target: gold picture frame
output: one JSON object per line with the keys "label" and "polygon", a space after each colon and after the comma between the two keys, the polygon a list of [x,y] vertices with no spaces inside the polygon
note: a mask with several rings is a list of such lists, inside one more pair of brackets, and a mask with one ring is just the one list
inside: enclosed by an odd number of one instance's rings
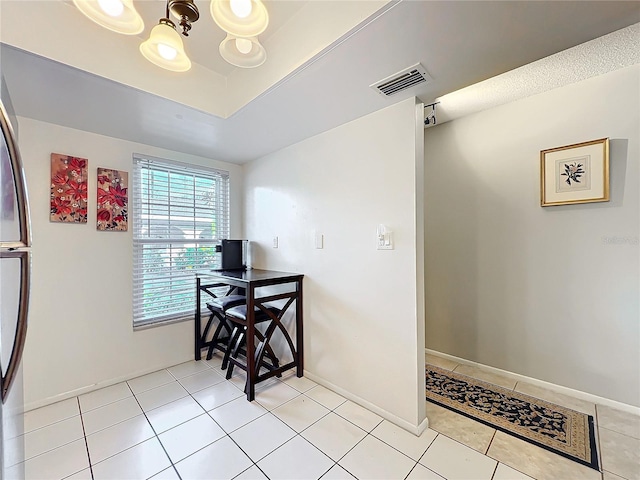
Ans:
{"label": "gold picture frame", "polygon": [[540,151],[540,183],[541,207],[549,206],[578,204],[609,201],[609,138],[604,138],[596,140],[564,146]]}

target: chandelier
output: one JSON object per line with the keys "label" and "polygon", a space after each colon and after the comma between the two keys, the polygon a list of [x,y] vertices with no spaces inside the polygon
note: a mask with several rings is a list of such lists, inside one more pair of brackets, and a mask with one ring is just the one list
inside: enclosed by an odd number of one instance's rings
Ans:
{"label": "chandelier", "polygon": [[[253,68],[262,65],[266,60],[266,52],[257,37],[266,30],[269,20],[268,13],[261,0],[211,0],[210,12],[216,24],[228,34],[218,48],[223,59],[234,66],[245,68]],[[167,0],[166,4],[165,15],[151,31],[149,38],[140,45],[140,52],[149,61],[162,68],[176,72],[183,72],[191,69],[191,62],[185,51],[181,35],[187,37],[193,25],[201,16],[193,0]],[[91,20],[105,28],[118,33],[128,35],[136,35],[142,32],[144,28],[143,20],[136,10],[132,0],[73,0],[74,5]]]}

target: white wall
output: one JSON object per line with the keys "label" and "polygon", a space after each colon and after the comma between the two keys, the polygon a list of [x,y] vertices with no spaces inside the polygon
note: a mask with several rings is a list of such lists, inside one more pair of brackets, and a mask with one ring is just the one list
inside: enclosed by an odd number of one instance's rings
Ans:
{"label": "white wall", "polygon": [[[640,138],[640,67],[634,66],[563,87],[428,129],[425,134],[426,214],[426,344],[431,349],[633,405],[640,406],[639,218]],[[611,202],[540,208],[539,203],[539,151],[546,149],[606,137],[611,139]]]}
{"label": "white wall", "polygon": [[[241,232],[242,189],[241,167],[37,121],[18,116],[20,127],[20,147],[29,189],[33,232],[33,280],[28,335],[24,354],[25,398],[27,408],[51,402],[85,389],[116,382],[137,373],[145,373],[193,359],[193,325],[191,321],[134,332],[132,328],[132,228],[127,232],[100,232],[96,230],[96,168],[103,167],[128,171],[130,186],[132,181],[132,153],[140,153],[173,160],[216,167],[230,171],[231,205],[231,234],[238,237]],[[53,223],[49,221],[50,153],[61,153],[85,158],[89,160],[88,210],[89,223],[83,225]]]}
{"label": "white wall", "polygon": [[[422,164],[422,128],[416,129],[416,105],[413,98],[331,130],[245,165],[245,214],[246,234],[252,243],[253,267],[304,273],[304,321],[305,369],[309,375],[368,406],[406,428],[415,430],[425,420],[422,289],[417,290],[417,253],[422,247],[417,217],[422,217],[422,195],[417,196],[423,178],[415,174]],[[395,251],[376,251],[376,226],[382,222],[395,231]],[[324,249],[314,249],[313,231],[324,234]],[[272,248],[273,236],[279,236],[279,248]]]}

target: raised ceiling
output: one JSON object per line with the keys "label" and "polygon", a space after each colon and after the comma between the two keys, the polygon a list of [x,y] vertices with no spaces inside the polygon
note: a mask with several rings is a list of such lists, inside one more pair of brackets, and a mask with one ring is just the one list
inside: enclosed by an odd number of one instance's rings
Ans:
{"label": "raised ceiling", "polygon": [[[224,36],[210,18],[207,1],[197,2],[202,14],[184,45],[195,66],[187,75],[168,72],[147,63],[136,48],[164,12],[164,0],[134,1],[147,26],[139,38],[116,35],[86,20],[69,2],[0,0],[1,68],[17,115],[219,160],[243,163],[415,95],[425,102],[538,60],[639,22],[640,8],[638,2],[452,1],[265,1],[271,16],[270,28],[259,38],[268,51],[267,63],[255,69],[235,69],[219,58],[217,47]],[[425,66],[433,81],[385,99],[368,86],[417,62]]]}
{"label": "raised ceiling", "polygon": [[214,23],[209,11],[210,0],[199,0],[195,2],[200,11],[200,19],[194,23],[188,37],[183,37],[186,51],[193,63],[191,70],[181,73],[166,71],[146,61],[139,52],[139,44],[147,39],[151,30],[165,14],[165,0],[136,0],[134,4],[144,20],[145,28],[141,34],[132,36],[116,34],[90,21],[70,1],[50,0],[2,0],[0,4],[2,9],[0,32],[2,42],[76,68],[183,104],[222,118],[228,117],[269,89],[321,51],[387,5],[386,1],[266,1],[271,23],[260,37],[268,52],[267,63],[256,69],[244,69],[231,66],[221,58],[218,48],[226,34]]}

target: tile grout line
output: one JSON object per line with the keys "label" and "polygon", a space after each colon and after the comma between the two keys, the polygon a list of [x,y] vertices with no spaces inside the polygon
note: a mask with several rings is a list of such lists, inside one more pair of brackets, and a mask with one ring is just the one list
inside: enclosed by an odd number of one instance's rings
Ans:
{"label": "tile grout line", "polygon": [[[338,460],[334,461],[334,466],[337,465],[353,476],[354,475],[343,466],[338,463],[344,458],[344,457],[369,436],[373,437],[376,440],[391,448],[415,463],[414,465],[407,475],[409,475],[419,462],[419,460],[415,460],[404,452],[400,450],[374,435],[373,432],[379,425],[383,423],[385,419],[383,418],[369,431],[365,430],[361,427],[334,410],[350,401],[346,398],[345,401],[341,403],[333,409],[329,409],[329,412],[309,425],[303,430],[296,434],[308,442],[326,456],[329,456],[304,437],[302,433],[307,430],[330,414],[333,413],[339,417],[365,432],[365,436],[344,453]],[[306,392],[298,392],[302,395],[324,407],[329,408],[305,394]],[[437,431],[434,439],[429,444],[421,456],[424,454],[433,443],[439,434]],[[278,406],[274,410],[292,401],[297,397],[294,398]],[[327,470],[323,475],[324,475],[329,471]],[[313,388],[306,391],[314,390],[313,389]],[[286,422],[282,422],[287,426]],[[329,457],[332,461],[334,460],[330,457]]]}
{"label": "tile grout line", "polygon": [[[489,480],[493,480],[497,471],[499,464],[501,462],[497,461],[491,476],[491,479]],[[495,437],[495,432],[494,435]]]}
{"label": "tile grout line", "polygon": [[[337,465],[344,469],[348,473],[355,478],[351,473],[342,466],[337,463],[347,455],[350,451],[370,434],[370,433],[366,431],[360,427],[349,420],[338,414],[335,410],[348,401],[347,399],[332,409],[310,397],[306,395],[306,392],[313,390],[313,387],[305,392],[301,392],[297,390],[293,387],[289,387],[299,392],[297,396],[285,402],[271,410],[267,410],[267,413],[271,413],[274,417],[280,421],[289,428],[295,432],[295,435],[290,439],[283,443],[263,457],[261,460],[265,458],[283,446],[291,441],[296,437],[300,437],[304,441],[308,443],[317,450],[332,461],[333,465],[318,478],[321,478],[328,473],[328,471],[335,467]],[[315,445],[304,437],[302,433],[307,430],[331,413],[333,413],[341,418],[364,431],[366,435],[344,454],[340,459],[336,461]],[[282,406],[300,397],[300,396],[304,396],[311,401],[329,410],[325,415],[316,420],[299,432],[298,432],[274,414],[273,415],[273,411]],[[263,473],[265,473],[261,470],[255,461],[254,464]],[[385,419],[383,419],[373,428],[375,428]],[[237,444],[229,434],[228,435],[233,442]],[[246,454],[238,444],[239,448]],[[284,383],[281,379],[280,383]],[[247,425],[248,423],[244,425],[243,426]]]}
{"label": "tile grout line", "polygon": [[87,453],[87,459],[89,464],[89,468],[92,480],[94,479],[94,476],[92,466],[91,458],[89,450],[86,432],[85,430],[83,414],[80,403],[79,398],[80,397],[76,397],[76,402],[77,400],[79,414],[83,432],[83,439],[85,444],[85,448]]}
{"label": "tile grout line", "polygon": [[488,456],[488,452],[495,437],[497,432],[497,429],[493,428],[494,431],[490,441],[488,443],[486,448],[483,453],[484,455]]}
{"label": "tile grout line", "polygon": [[417,461],[404,478],[404,480],[406,480],[411,474],[414,471],[418,464],[418,462]]}
{"label": "tile grout line", "polygon": [[[417,466],[419,464],[428,470],[434,473],[439,476],[439,474],[438,474],[429,468],[420,463],[420,460],[425,454],[433,444],[437,438],[440,434],[439,432],[436,432],[436,434],[425,450],[420,456],[413,468],[410,471],[405,478],[406,479]],[[391,446],[390,444],[391,448],[395,448]],[[382,441],[385,443],[387,442]]]}
{"label": "tile grout line", "polygon": [[[231,436],[230,433],[232,433],[247,425],[252,422],[247,422],[231,432],[227,433],[226,431],[213,417],[210,412],[215,409],[232,402],[232,401],[236,400],[241,397],[236,398],[223,403],[217,406],[210,410],[209,411],[204,408],[195,398],[192,393],[187,391],[189,397],[190,396],[204,411],[204,415],[206,415],[213,420],[215,424],[219,426],[219,427],[225,434],[225,435],[211,443],[204,446],[193,452],[182,459],[179,461],[184,461],[185,459],[190,457],[211,445],[226,437],[228,437],[249,459],[252,463],[253,465],[249,467],[242,472],[241,472],[237,475],[236,476],[240,475],[249,469],[254,465],[264,474],[264,473],[257,464],[257,463],[252,460],[249,456],[235,441]],[[169,460],[171,461],[172,466],[178,475],[179,478],[182,479],[181,478],[174,463],[173,462],[169,456]],[[250,421],[254,421],[262,417],[268,413],[270,413],[269,409],[265,413],[259,416],[252,420]],[[213,366],[207,364],[208,368],[212,370],[217,374],[218,373]],[[224,379],[222,380],[225,381],[229,382],[236,388],[237,388],[230,380]],[[197,391],[201,391],[207,388],[217,385],[218,384],[215,384]],[[164,450],[164,445],[162,445],[162,443],[159,439],[158,435],[156,434],[160,443]],[[171,375],[175,377],[171,372],[167,372]],[[151,426],[155,433],[155,427],[154,429],[152,424]],[[178,379],[175,380],[179,383],[180,383]],[[143,411],[145,415],[146,416],[146,412]],[[195,372],[197,373],[195,374],[199,373],[201,372]],[[188,376],[187,377],[183,377],[183,378],[187,378]],[[201,371],[205,371],[207,370],[203,370]],[[166,454],[166,450],[165,448],[165,452]],[[198,392],[193,392],[196,393]],[[185,398],[187,397],[182,397]],[[185,423],[187,422],[182,422]],[[176,427],[171,427],[174,428]]]}
{"label": "tile grout line", "polygon": [[[366,433],[364,437],[361,439],[343,454],[339,459],[335,461],[335,465],[338,465],[346,471],[352,476],[357,479],[357,477],[344,467],[345,466],[339,465],[339,462],[345,458],[352,450],[356,448],[356,446],[363,442],[365,438],[367,438],[368,435],[370,435],[370,433],[365,431],[366,430],[362,429]],[[339,416],[338,414],[333,411],[335,410],[331,410],[331,413],[334,413]],[[347,421],[349,420],[347,420],[340,416],[340,418],[342,418]],[[356,424],[356,427],[360,428],[362,427],[358,427]],[[336,408],[338,408],[337,406]],[[352,423],[351,421],[350,423]],[[310,441],[309,443],[311,443]],[[315,448],[315,445],[314,446]]]}
{"label": "tile grout line", "polygon": [[[246,469],[241,472],[237,475],[232,478],[235,478],[237,477],[248,470],[254,466],[257,468],[268,478],[268,477],[264,471],[257,465],[257,461],[255,461],[251,458],[247,452],[237,443],[233,437],[231,437],[231,433],[235,432],[252,422],[261,418],[271,412],[269,411],[268,411],[264,414],[263,414],[238,428],[233,431],[233,432],[227,433],[226,432],[220,425],[220,428],[224,431],[225,431],[226,435],[230,440],[232,442],[247,456],[252,463],[252,466],[250,466]],[[282,446],[283,445],[280,445],[265,455],[259,460],[258,461],[260,461],[265,458],[276,450]],[[295,434],[294,437],[293,437],[285,442],[286,443],[292,439],[295,438]],[[216,421],[212,418],[215,423],[219,425]],[[220,440],[219,438],[216,442]]]}
{"label": "tile grout line", "polygon": [[[262,460],[283,446],[291,441],[296,437],[300,437],[304,441],[308,443],[333,462],[332,466],[318,478],[321,478],[338,463],[334,460],[307,439],[300,434],[309,428],[334,411],[319,402],[299,391],[293,387],[289,386],[299,394],[277,406],[271,410],[269,410],[256,399],[259,405],[267,410],[267,412],[251,421],[254,421],[270,413],[275,418],[281,422],[295,433],[295,435],[265,455],[258,461]],[[299,432],[294,429],[272,412],[302,396],[306,397],[310,401],[330,410],[320,418],[309,425]],[[227,435],[266,477],[269,478],[264,471],[249,456],[235,440],[231,437],[230,433]],[[234,432],[247,425],[252,422],[248,422],[248,423],[238,428]],[[286,385],[286,383],[279,378],[279,382]],[[311,390],[315,387],[313,387],[307,391]],[[341,405],[346,402],[342,402]]]}
{"label": "tile grout line", "polygon": [[[419,459],[415,460],[404,452],[400,450],[392,445],[374,435],[373,432],[379,425],[383,423],[385,419],[383,418],[368,434],[377,440],[393,449],[399,453],[405,456],[411,460],[419,464]],[[420,459],[433,443],[437,437],[438,433],[434,438],[429,444],[425,450],[420,456]],[[415,464],[414,467],[415,469]]]}
{"label": "tile grout line", "polygon": [[[313,446],[330,459],[333,463],[329,468],[318,477],[318,480],[320,480],[332,469],[337,465],[338,465],[337,462],[333,461],[333,459],[319,449],[315,445],[311,444]],[[303,438],[305,437],[302,437],[302,438],[308,442],[309,441]]]}
{"label": "tile grout line", "polygon": [[602,460],[602,453],[600,441],[600,430],[601,426],[600,426],[598,417],[599,411],[596,404],[594,410],[594,427],[596,438],[596,455],[599,463],[600,471],[601,478],[604,480],[604,468]]}
{"label": "tile grout line", "polygon": [[[164,445],[160,440],[155,428],[147,416],[147,412],[143,409],[138,400],[136,396],[128,382],[124,382],[128,385],[127,386],[131,392],[136,402],[142,411],[142,412],[151,428],[154,433],[155,437],[163,450],[169,461],[174,471],[180,480],[182,480],[182,478],[177,470],[174,463],[168,453]],[[154,474],[155,475],[164,471],[168,469],[164,469]],[[144,441],[137,444],[138,445],[144,443]],[[166,368],[165,370],[171,375]],[[185,396],[181,398],[186,398]]]}
{"label": "tile grout line", "polygon": [[[631,435],[626,434],[613,429],[602,426],[596,424],[595,427],[597,427],[597,430],[603,429],[610,432],[620,435],[633,440],[640,440],[640,438],[635,437]],[[595,416],[594,419],[595,421]]]}
{"label": "tile grout line", "polygon": [[[75,396],[62,401],[68,401],[75,398],[78,406],[78,414],[69,417],[54,421],[25,433],[22,435],[23,437],[30,433],[61,423],[76,417],[79,417],[81,424],[83,433],[81,438],[76,439],[40,453],[39,454],[25,459],[20,463],[25,464],[31,460],[69,445],[80,440],[84,440],[87,457],[89,464],[89,469],[93,480],[93,474],[88,445],[86,432],[83,415],[85,413],[89,413],[98,409],[113,404],[124,399],[122,399],[107,403],[99,407],[90,409],[83,413],[80,401],[79,396]],[[75,472],[63,478],[66,478],[80,472]],[[49,405],[44,406],[38,408],[45,408]],[[115,425],[123,422],[117,422]],[[57,404],[61,402],[53,402]]]}
{"label": "tile grout line", "polygon": [[252,465],[247,468],[234,477],[233,478],[232,480],[237,478],[255,466],[265,477],[268,480],[269,480],[269,478],[266,474],[257,464],[257,463],[252,461]]}
{"label": "tile grout line", "polygon": [[[21,464],[26,467],[26,463],[32,460],[69,445],[84,438],[84,428],[82,438],[78,438],[67,442],[39,453],[28,458],[24,458],[24,459],[10,466],[10,467],[14,467]],[[51,423],[34,429],[28,432],[23,433],[17,437],[23,437],[23,442],[26,446],[26,437],[27,435],[37,431],[65,421],[70,420],[76,416],[80,417],[80,414],[76,415],[73,415],[70,417],[65,418],[61,420],[57,420]],[[79,472],[75,472],[70,475],[73,475]],[[69,400],[74,397],[69,397],[71,398],[65,400]],[[82,425],[82,419],[81,422]]]}

